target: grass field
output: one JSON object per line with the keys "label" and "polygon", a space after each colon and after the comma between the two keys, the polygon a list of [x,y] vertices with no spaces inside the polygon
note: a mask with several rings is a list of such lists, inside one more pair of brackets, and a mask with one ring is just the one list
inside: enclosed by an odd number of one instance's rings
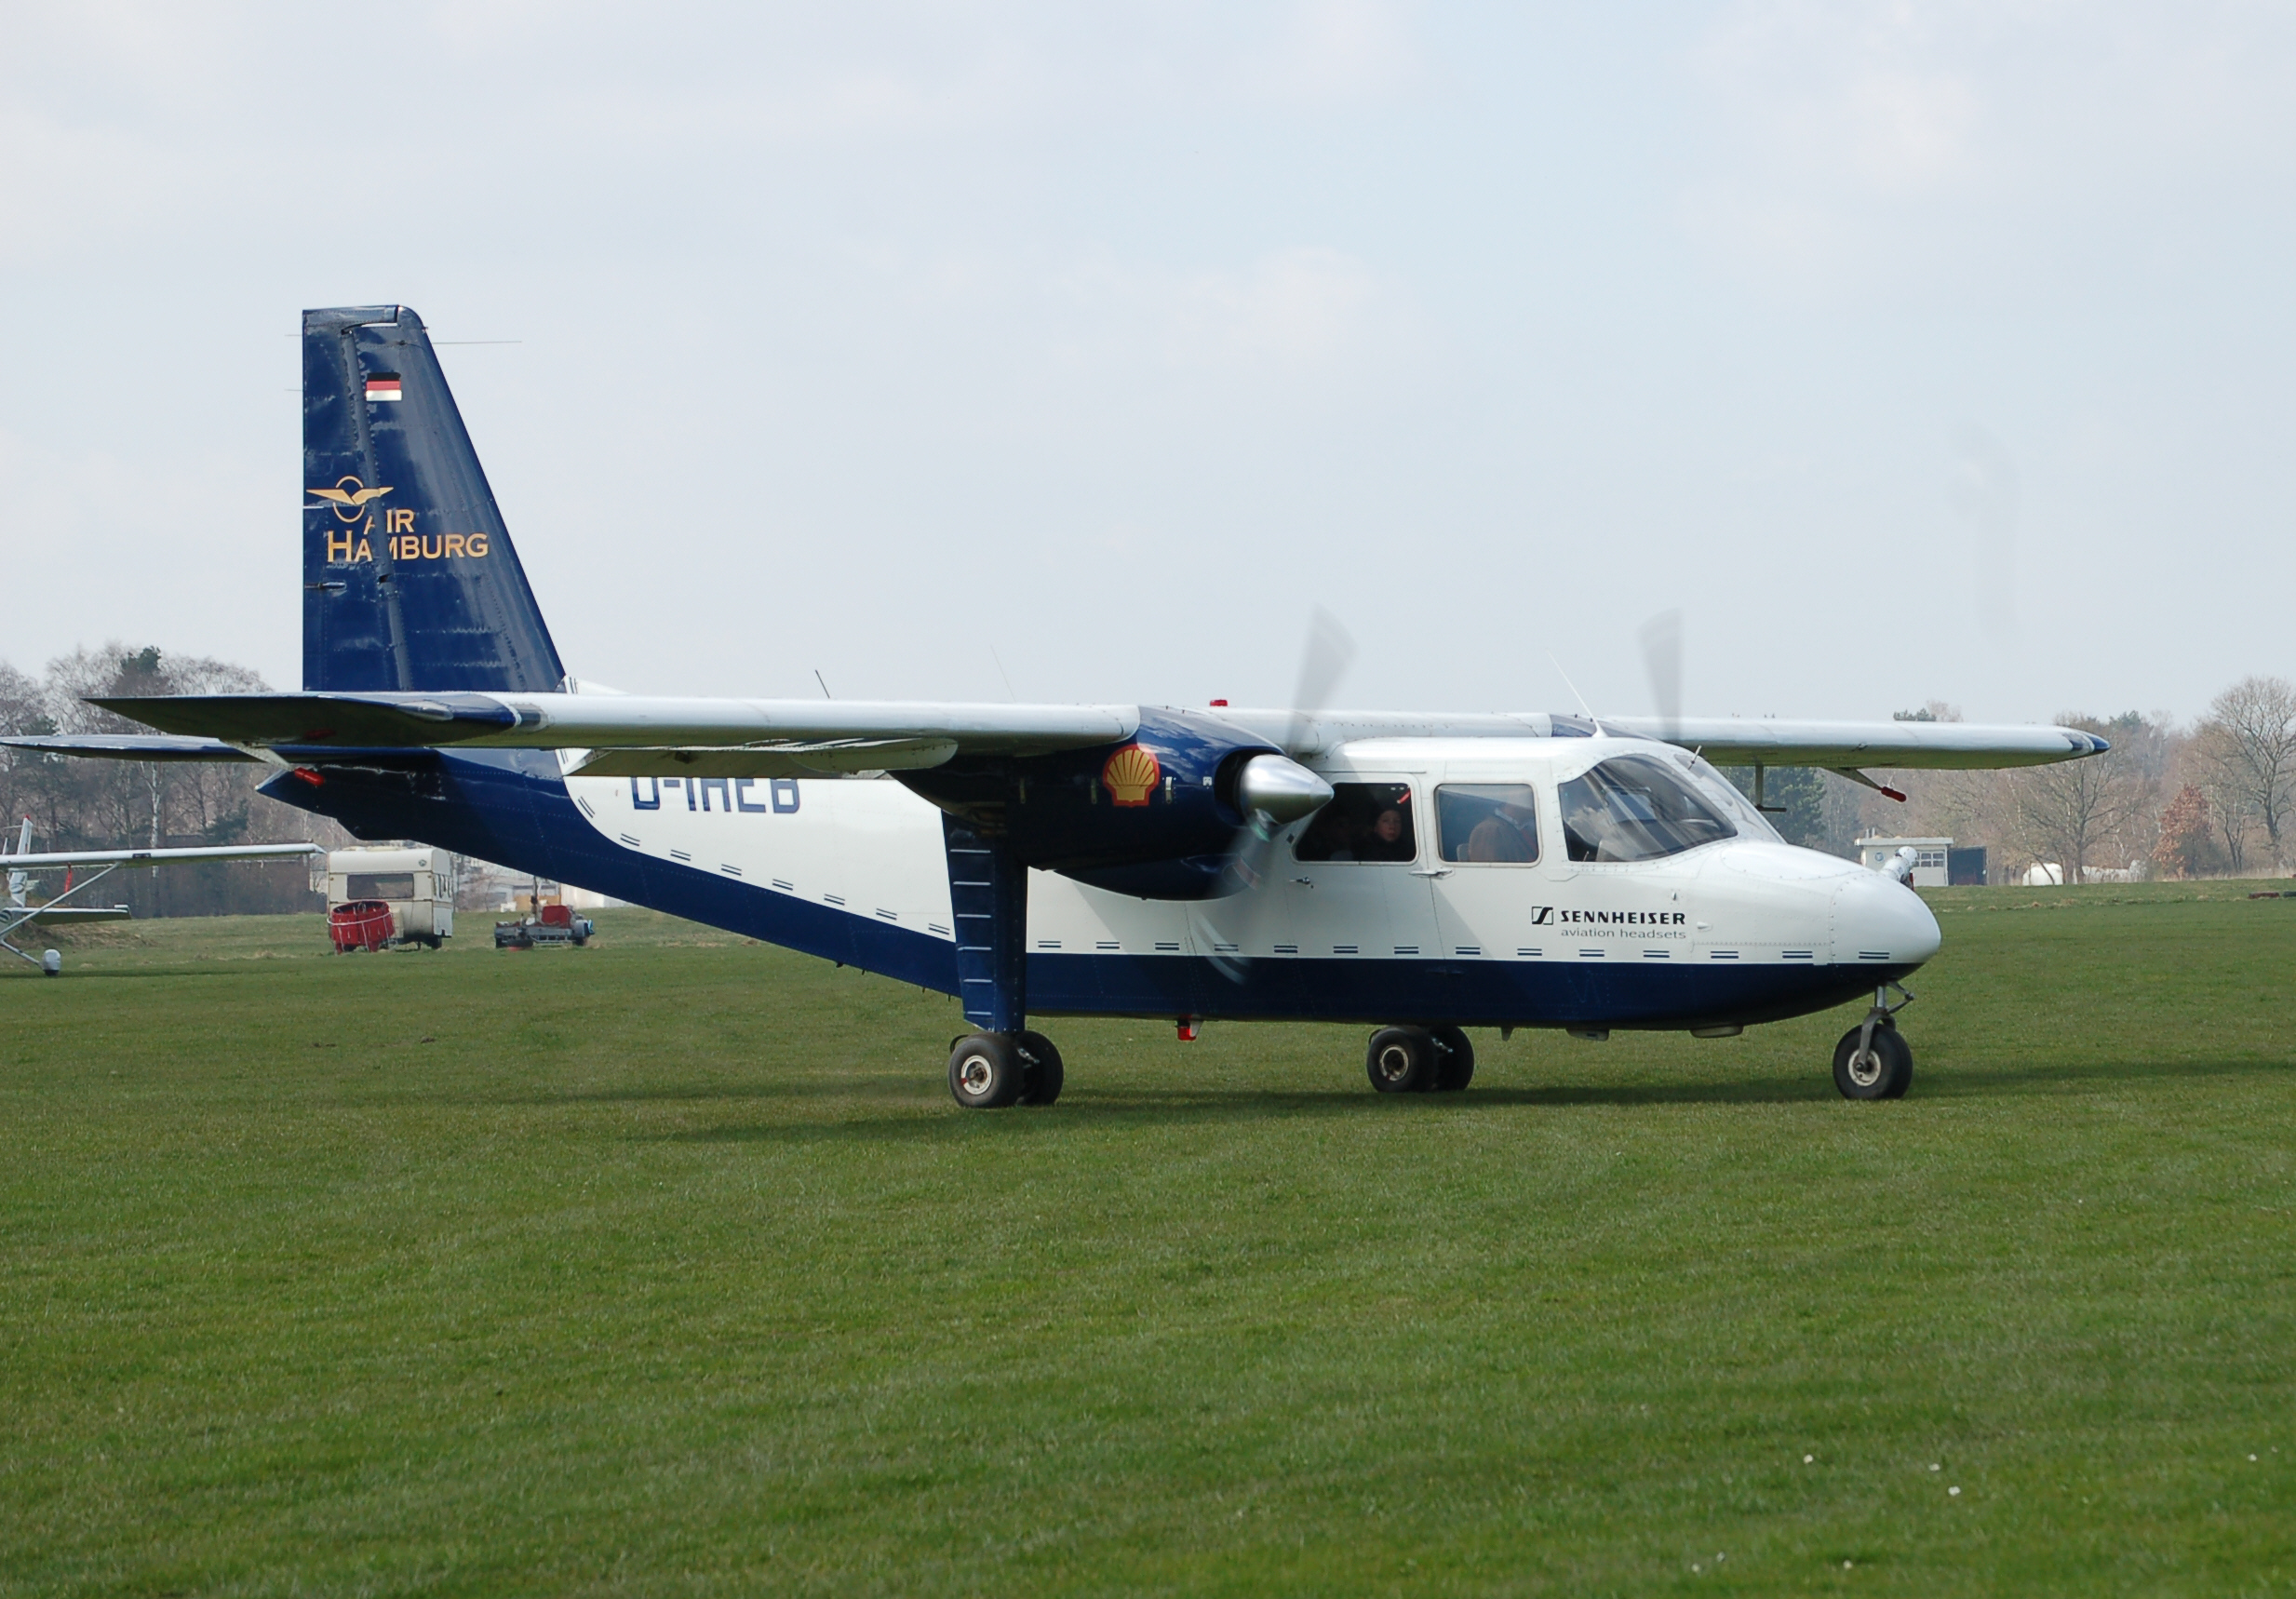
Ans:
{"label": "grass field", "polygon": [[1947,937],[1904,1021],[1918,1064],[1906,1101],[1846,1104],[1827,1073],[1847,1011],[1724,1040],[1483,1035],[1470,1094],[1390,1100],[1367,1090],[1358,1029],[1215,1026],[1186,1046],[1163,1025],[1060,1021],[1068,1092],[1052,1109],[960,1113],[942,1081],[952,1002],[645,913],[607,913],[590,950],[328,958],[310,918],[154,924],[86,935],[60,981],[0,975],[0,1594],[52,1593],[2145,1592],[2289,1592],[2296,1573],[2296,901],[2247,901],[2245,884],[1933,894]]}

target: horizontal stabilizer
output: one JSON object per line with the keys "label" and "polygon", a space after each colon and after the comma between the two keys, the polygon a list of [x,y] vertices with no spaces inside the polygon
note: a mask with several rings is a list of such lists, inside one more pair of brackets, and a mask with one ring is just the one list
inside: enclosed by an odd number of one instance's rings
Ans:
{"label": "horizontal stabilizer", "polygon": [[128,735],[104,735],[0,737],[0,746],[37,752],[78,757],[157,761],[253,762],[259,759],[233,746],[211,739],[168,734]]}
{"label": "horizontal stabilizer", "polygon": [[472,693],[363,695],[280,693],[101,698],[89,703],[172,734],[222,740],[232,745],[363,747],[399,747],[458,743],[518,726],[518,715],[493,697]]}
{"label": "horizontal stabilizer", "polygon": [[111,907],[61,907],[37,908],[20,923],[51,926],[132,920],[131,908],[124,904]]}

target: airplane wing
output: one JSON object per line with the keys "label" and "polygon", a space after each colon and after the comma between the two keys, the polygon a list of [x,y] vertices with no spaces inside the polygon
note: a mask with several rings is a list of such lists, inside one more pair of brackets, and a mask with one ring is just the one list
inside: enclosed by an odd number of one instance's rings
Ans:
{"label": "airplane wing", "polygon": [[0,854],[0,868],[11,873],[74,867],[133,865],[161,865],[193,861],[224,861],[281,859],[324,853],[324,847],[314,843],[278,843],[227,846],[175,847]]}
{"label": "airplane wing", "polygon": [[1710,763],[1719,766],[1814,767],[1834,769],[1984,769],[2052,763],[2107,752],[2109,742],[2092,732],[2055,726],[1907,721],[1851,722],[1733,719],[1685,719],[1667,724],[1658,719],[1602,719],[1605,729],[1633,733],[1699,750]]}
{"label": "airplane wing", "polygon": [[[502,747],[582,750],[572,771],[588,775],[784,776],[933,767],[960,754],[1024,756],[1123,742],[1139,731],[1138,706],[732,699],[577,694],[444,692],[342,694],[317,693],[110,698],[92,703],[162,730],[164,737],[15,738],[0,742],[21,747],[132,759],[250,759],[250,748]],[[1602,730],[1699,749],[1715,765],[1907,769],[1994,768],[2042,764],[2104,753],[2110,744],[2093,733],[2058,726],[1902,721],[1850,722],[1740,719],[1602,718]],[[1357,739],[1389,737],[1511,738],[1587,735],[1596,725],[1586,719],[1531,712],[1445,714],[1327,710],[1304,720],[1289,711],[1219,708],[1219,719],[1299,755]]]}
{"label": "airplane wing", "polygon": [[[1915,769],[1977,769],[2044,764],[2104,753],[2109,741],[2080,730],[2054,726],[1903,721],[1851,722],[1725,718],[1679,719],[1603,717],[1600,731],[1657,740],[1700,751],[1716,766]],[[1299,755],[1349,741],[1377,738],[1511,738],[1591,735],[1597,725],[1591,719],[1539,713],[1423,714],[1372,711],[1325,711],[1303,721],[1289,711],[1229,709],[1218,715]]]}

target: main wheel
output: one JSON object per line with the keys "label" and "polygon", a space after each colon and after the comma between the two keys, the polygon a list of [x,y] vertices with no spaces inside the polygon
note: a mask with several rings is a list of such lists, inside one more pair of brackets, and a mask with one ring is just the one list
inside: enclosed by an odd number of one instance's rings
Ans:
{"label": "main wheel", "polygon": [[1474,1073],[1475,1058],[1472,1043],[1466,1033],[1458,1027],[1447,1024],[1429,1029],[1438,1050],[1438,1065],[1431,1089],[1441,1092],[1464,1091],[1470,1083]]}
{"label": "main wheel", "polygon": [[1833,1076],[1838,1089],[1845,1097],[1860,1100],[1895,1099],[1902,1096],[1909,1087],[1913,1069],[1913,1055],[1909,1045],[1894,1026],[1885,1023],[1874,1028],[1869,1049],[1860,1051],[1861,1027],[1849,1029],[1837,1044],[1833,1058]]}
{"label": "main wheel", "polygon": [[1371,1083],[1380,1094],[1423,1093],[1434,1085],[1440,1057],[1433,1036],[1425,1028],[1408,1026],[1385,1028],[1373,1034],[1367,1050],[1366,1069]]}
{"label": "main wheel", "polygon": [[951,1093],[960,1105],[969,1109],[995,1109],[1015,1104],[1027,1087],[1027,1069],[1013,1037],[997,1033],[977,1033],[960,1037],[951,1052],[948,1071]]}
{"label": "main wheel", "polygon": [[1041,1106],[1051,1105],[1057,1100],[1065,1082],[1065,1067],[1058,1050],[1045,1035],[1032,1030],[1018,1034],[1018,1044],[1034,1059],[1026,1066],[1026,1082],[1018,1103]]}

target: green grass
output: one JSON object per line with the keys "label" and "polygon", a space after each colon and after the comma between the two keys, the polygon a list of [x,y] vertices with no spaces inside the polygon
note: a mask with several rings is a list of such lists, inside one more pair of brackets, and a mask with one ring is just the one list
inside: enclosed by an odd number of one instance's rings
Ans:
{"label": "green grass", "polygon": [[1053,1109],[960,1113],[941,1080],[950,1001],[642,913],[609,913],[590,950],[328,958],[315,918],[157,924],[83,934],[61,981],[0,981],[0,1593],[250,1593],[2239,1592],[2296,1585],[2296,901],[2246,901],[2247,884],[1936,894],[1948,941],[1905,1018],[1917,1074],[1905,1102],[1843,1103],[1826,1069],[1848,1011],[1722,1041],[1486,1035],[1469,1095],[1393,1100],[1368,1092],[1358,1029],[1216,1026],[1185,1047],[1162,1025],[1059,1021],[1069,1089]]}

